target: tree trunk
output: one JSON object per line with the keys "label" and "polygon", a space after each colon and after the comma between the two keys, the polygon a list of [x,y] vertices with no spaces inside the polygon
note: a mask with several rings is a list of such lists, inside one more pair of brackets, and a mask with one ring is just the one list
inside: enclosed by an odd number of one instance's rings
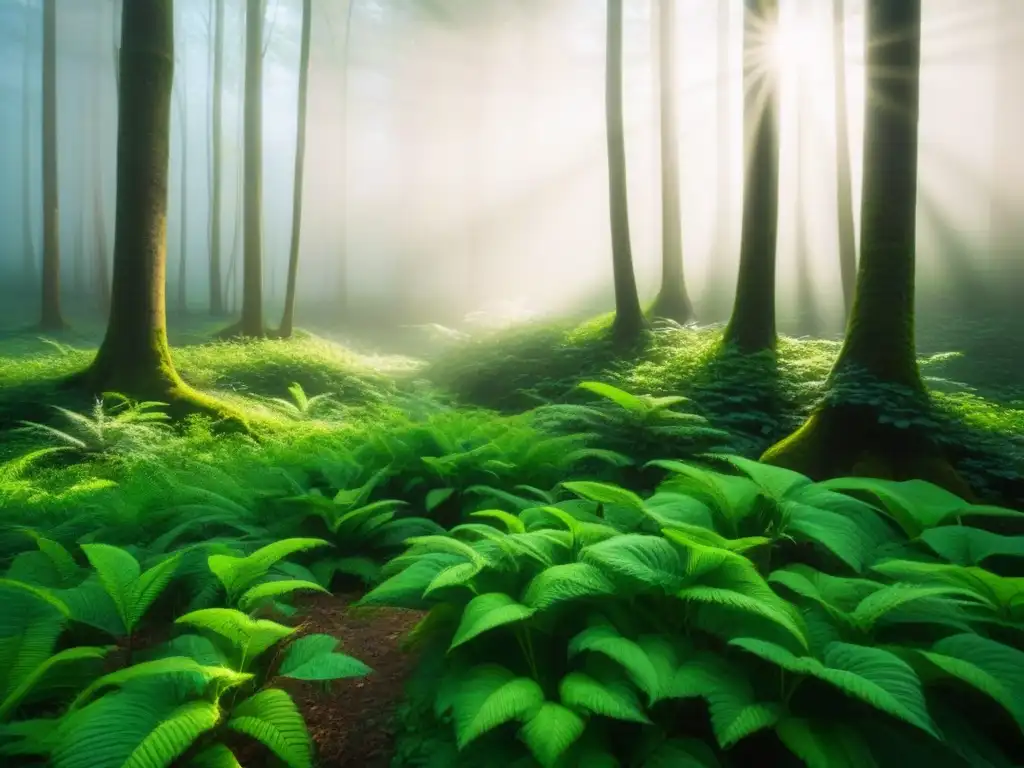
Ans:
{"label": "tree trunk", "polygon": [[348,236],[348,105],[350,48],[353,13],[356,0],[348,0],[345,22],[340,101],[342,109],[339,125],[339,142],[338,183],[335,204],[336,213],[342,230],[340,249],[336,263],[337,273],[337,285],[338,319],[343,322],[349,318],[348,252],[347,244]]}
{"label": "tree trunk", "polygon": [[662,0],[660,18],[656,7],[651,5],[658,29],[658,52],[661,164],[662,238],[662,282],[660,292],[652,308],[652,314],[657,317],[670,319],[682,324],[691,320],[693,315],[692,307],[685,285],[681,225],[680,174],[677,92],[675,40],[676,24],[676,0]]}
{"label": "tree trunk", "polygon": [[853,212],[852,187],[849,146],[846,77],[845,32],[845,9],[844,0],[833,0],[833,54],[837,168],[837,217],[840,271],[844,303],[844,313],[848,322],[851,311],[856,281],[857,259]]}
{"label": "tree trunk", "polygon": [[295,300],[301,233],[307,106],[312,10],[312,0],[303,0],[303,18],[301,35],[299,72],[297,132],[294,172],[292,227],[284,310],[279,332],[281,338],[288,338],[293,334]]}
{"label": "tree trunk", "polygon": [[223,123],[224,22],[225,18],[225,0],[214,0],[216,7],[214,54],[214,65],[212,85],[212,141],[211,148],[212,188],[210,236],[209,291],[209,314],[214,317],[221,317],[225,314],[222,278],[221,252],[222,232],[222,193],[223,165],[222,155]]}
{"label": "tree trunk", "polygon": [[1020,182],[1024,173],[1024,159],[1020,147],[1020,127],[1024,118],[1024,109],[1020,97],[1020,73],[1024,68],[1024,52],[1018,42],[1024,34],[1024,9],[1017,0],[1001,0],[998,7],[999,40],[996,51],[994,136],[992,141],[994,174],[993,195],[990,206],[990,227],[993,285],[999,287],[993,292],[998,305],[985,307],[988,319],[998,312],[1001,320],[1009,320],[1008,331],[1020,339],[1020,331],[1024,329],[1024,315],[1020,308],[1020,298],[1024,293],[1024,188]]}
{"label": "tree trunk", "polygon": [[145,3],[128,2],[123,5],[117,170],[117,201],[112,304],[106,334],[93,364],[78,380],[94,394],[112,390],[136,399],[168,402],[176,415],[197,410],[226,414],[217,404],[188,388],[175,371],[167,342],[165,294],[170,121],[174,61],[173,0],[149,0]]}
{"label": "tree trunk", "polygon": [[704,296],[701,302],[702,317],[706,320],[717,319],[727,315],[729,310],[727,296],[729,277],[728,267],[732,265],[734,241],[732,223],[732,172],[731,143],[733,115],[729,74],[730,52],[730,8],[733,3],[722,1],[718,3],[717,18],[716,161],[716,188],[715,231],[712,254],[707,270]]}
{"label": "tree trunk", "polygon": [[182,151],[181,172],[180,204],[181,208],[177,286],[177,310],[180,316],[187,315],[187,275],[188,241],[188,162],[189,154],[188,135],[187,84],[183,76],[181,88],[178,90],[181,133],[181,147]]}
{"label": "tree trunk", "polygon": [[243,160],[244,164],[243,211],[244,220],[242,308],[240,322],[224,331],[222,336],[265,337],[263,316],[262,177],[262,99],[263,0],[247,0],[246,13],[244,111],[244,139]]}
{"label": "tree trunk", "polygon": [[22,83],[23,96],[22,105],[22,156],[21,170],[23,217],[22,223],[23,275],[26,286],[38,286],[38,267],[34,236],[32,196],[32,143],[30,83],[32,56],[30,13],[26,13],[25,34],[26,39],[23,60]]}
{"label": "tree trunk", "polygon": [[[110,279],[106,217],[104,196],[105,186],[103,182],[105,169],[102,140],[106,123],[103,105],[101,83],[98,76],[94,76],[92,83],[89,129],[92,139],[90,173],[92,182],[93,252],[93,291],[100,311],[105,318],[109,310],[110,298]],[[103,37],[102,18],[97,14],[96,19],[97,44],[101,44]]]}
{"label": "tree trunk", "polygon": [[[914,423],[930,408],[926,391],[917,366],[914,339],[915,231],[917,188],[921,0],[868,0],[866,30],[866,107],[861,228],[861,251],[854,300],[845,342],[829,378],[830,391],[824,402],[800,430],[765,453],[761,460],[800,471],[815,479],[851,475],[885,476],[897,480],[916,478],[928,480],[969,499],[971,493],[928,434]],[[885,46],[872,42],[885,39]]]}
{"label": "tree trunk", "polygon": [[613,334],[619,341],[629,341],[638,337],[646,325],[639,300],[632,260],[628,205],[622,85],[623,73],[623,0],[608,0],[607,9],[606,94],[606,111],[609,181],[610,214],[615,302],[615,317],[612,328]]}
{"label": "tree trunk", "polygon": [[778,23],[777,0],[745,0],[744,47],[744,136],[753,136],[752,154],[746,163],[740,255],[736,295],[731,319],[725,330],[724,342],[746,353],[754,353],[774,348],[777,339],[776,332],[775,299],[778,204],[779,142],[778,133],[778,75],[775,66],[766,65],[757,48],[763,48],[764,25]]}
{"label": "tree trunk", "polygon": [[[794,204],[795,241],[797,300],[797,327],[800,334],[815,338],[820,337],[821,331],[815,293],[808,242],[808,214],[804,181],[805,171],[804,158],[807,153],[803,145],[807,121],[807,109],[811,96],[806,86],[807,82],[802,66],[797,72],[797,95],[795,135],[795,181]],[[804,3],[797,1],[796,14],[804,14],[809,10]]]}
{"label": "tree trunk", "polygon": [[43,131],[43,248],[41,329],[47,331],[61,330],[66,327],[61,310],[60,277],[59,196],[58,180],[57,101],[56,0],[44,0],[43,11],[43,105],[42,109]]}

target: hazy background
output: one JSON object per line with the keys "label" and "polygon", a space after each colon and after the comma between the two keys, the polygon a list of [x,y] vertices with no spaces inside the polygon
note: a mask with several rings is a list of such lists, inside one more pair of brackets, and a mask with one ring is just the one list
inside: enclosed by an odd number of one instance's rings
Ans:
{"label": "hazy background", "polygon": [[[315,0],[298,313],[299,324],[329,325],[340,287],[339,253],[348,253],[348,306],[366,321],[463,323],[465,314],[485,310],[492,318],[610,308],[611,269],[604,111],[605,3],[598,0],[351,0]],[[1019,88],[1022,0],[924,0],[919,214],[919,326],[983,318],[1024,286],[1008,284],[1004,265],[1024,213],[1024,92]],[[798,214],[803,205],[814,303],[826,335],[842,330],[836,230],[831,3],[824,0],[780,0],[784,34],[778,312],[782,332],[800,332],[796,246]],[[723,320],[723,311],[701,302],[711,260],[725,260],[731,287],[737,261],[742,181],[741,0],[732,3],[728,72],[717,73],[718,0],[679,2],[678,37],[684,252],[687,281],[702,321]],[[113,239],[116,114],[114,51],[120,20],[115,0],[58,0],[60,225],[65,294],[75,290],[96,246],[95,197],[102,194],[109,245]],[[41,1],[0,0],[0,302],[39,292],[24,280],[26,248],[41,252]],[[189,310],[206,311],[210,194],[211,0],[176,0],[178,18],[168,235],[169,305],[176,294],[179,256],[187,252]],[[291,222],[301,0],[266,0],[264,89],[265,277],[268,319],[275,319],[283,296]],[[650,0],[626,0],[625,100],[632,241],[641,294],[653,298],[659,279],[660,215]],[[225,39],[223,257],[226,271],[241,254],[241,229],[235,225],[240,179],[243,0],[227,0]],[[859,201],[864,89],[862,0],[847,0],[847,66],[854,200]],[[718,183],[731,188],[732,243],[715,242]],[[800,132],[802,195],[797,196],[797,107],[802,98],[808,120]],[[716,178],[718,142],[726,142],[733,159],[730,177]],[[183,139],[187,135],[187,231],[181,233]],[[720,92],[732,101],[730,124],[718,126],[715,113]],[[348,214],[340,216],[339,191],[348,191]],[[231,305],[238,307],[237,290],[227,288]],[[347,170],[343,151],[343,125],[347,131]]]}

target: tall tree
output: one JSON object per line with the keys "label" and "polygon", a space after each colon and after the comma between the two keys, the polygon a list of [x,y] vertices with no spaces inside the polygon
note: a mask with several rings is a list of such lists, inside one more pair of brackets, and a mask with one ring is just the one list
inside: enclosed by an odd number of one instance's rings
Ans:
{"label": "tall tree", "polygon": [[215,4],[215,21],[214,60],[212,87],[212,120],[211,155],[212,189],[210,213],[209,314],[217,318],[225,315],[221,247],[223,233],[222,229],[223,143],[223,92],[225,0],[212,0]]}
{"label": "tall tree", "polygon": [[215,403],[186,386],[173,366],[167,341],[165,287],[171,97],[174,68],[174,27],[173,0],[123,3],[120,57],[116,216],[112,304],[105,337],[91,366],[76,380],[92,393],[116,391],[136,399],[165,401],[178,413],[199,410],[224,413]]}
{"label": "tall tree", "polygon": [[607,0],[606,97],[606,112],[609,182],[610,214],[615,302],[616,308],[612,331],[616,338],[627,341],[638,336],[646,324],[639,300],[632,258],[628,205],[623,103],[623,0]]}
{"label": "tall tree", "polygon": [[61,310],[60,272],[61,268],[59,226],[59,209],[57,121],[57,43],[56,39],[57,17],[56,0],[43,0],[43,101],[42,112],[43,134],[43,246],[41,329],[48,331],[60,330],[66,327]]}
{"label": "tall tree", "polygon": [[856,281],[857,259],[853,211],[852,185],[850,159],[846,78],[845,27],[845,0],[833,0],[833,61],[836,134],[837,186],[836,190],[840,272],[845,316],[848,320],[852,305]]}
{"label": "tall tree", "polygon": [[692,319],[693,310],[686,288],[684,274],[681,219],[679,139],[677,123],[678,112],[677,99],[678,88],[676,75],[677,65],[675,38],[676,28],[676,0],[661,0],[660,5],[652,4],[652,15],[658,28],[658,54],[660,123],[662,227],[662,286],[651,311],[654,316],[685,323]]}
{"label": "tall tree", "polygon": [[289,338],[293,333],[295,301],[301,236],[307,106],[312,12],[312,0],[303,0],[303,16],[300,48],[297,130],[294,172],[292,218],[292,227],[284,310],[279,331],[281,338]]}
{"label": "tall tree", "polygon": [[32,151],[31,108],[32,104],[30,83],[32,67],[32,54],[33,50],[30,20],[33,14],[25,12],[25,44],[22,65],[22,156],[21,171],[23,215],[22,219],[23,261],[24,278],[27,285],[37,286],[38,269],[34,238],[32,195]]}
{"label": "tall tree", "polygon": [[[91,166],[90,175],[92,179],[92,210],[94,241],[93,246],[93,292],[98,301],[100,311],[105,315],[109,311],[110,293],[110,277],[104,178],[105,166],[103,148],[103,139],[106,122],[106,113],[103,107],[101,82],[98,72],[92,78],[89,112],[90,116],[89,125],[92,140],[90,156]],[[102,45],[104,40],[102,16],[95,14],[96,33],[97,45]],[[117,10],[112,3],[112,12],[116,14]],[[117,81],[115,58],[115,86]]]}
{"label": "tall tree", "polygon": [[[914,307],[921,16],[921,0],[868,0],[866,32],[866,109],[864,139],[864,176],[861,205],[861,249],[854,300],[844,344],[829,377],[829,394],[808,421],[793,435],[767,451],[761,460],[803,472],[815,479],[851,475],[925,479],[967,496],[969,491],[938,448],[920,428],[902,421],[911,407],[926,413],[930,403],[917,366],[914,337]],[[891,402],[894,391],[904,394],[895,405],[901,414],[897,420],[880,402]],[[854,386],[861,397],[847,399],[844,395]]]}
{"label": "tall tree", "polygon": [[334,203],[337,218],[341,227],[340,247],[336,262],[337,276],[337,299],[338,315],[341,320],[347,319],[348,313],[348,116],[349,71],[353,16],[356,0],[348,0],[345,19],[340,102],[342,112],[339,123],[338,151],[339,155],[337,170],[339,182]]}
{"label": "tall tree", "polygon": [[243,213],[242,305],[240,322],[227,329],[222,335],[258,338],[265,336],[263,316],[263,249],[262,216],[263,191],[262,176],[262,142],[263,14],[263,0],[246,0],[245,70],[244,101],[244,133],[243,162],[244,166]]}
{"label": "tall tree", "polygon": [[[182,315],[187,314],[187,275],[188,253],[188,218],[189,146],[188,137],[189,133],[187,85],[187,68],[179,64],[175,67],[180,70],[181,87],[177,90],[181,136],[181,156],[180,219],[179,254],[177,284],[177,312]],[[188,61],[185,56],[182,61]]]}
{"label": "tall tree", "polygon": [[734,244],[732,205],[733,200],[732,177],[733,166],[731,148],[733,114],[729,72],[731,56],[733,52],[730,42],[730,14],[733,3],[724,1],[717,4],[716,87],[716,189],[715,224],[712,256],[708,265],[704,296],[701,305],[702,315],[705,319],[718,318],[728,314],[727,299],[727,284],[730,278],[728,268],[733,259],[732,252]]}
{"label": "tall tree", "polygon": [[745,0],[744,33],[744,137],[752,137],[752,145],[745,167],[743,213],[737,288],[732,315],[725,331],[724,342],[744,352],[753,353],[774,348],[777,339],[775,303],[779,157],[778,116],[778,70],[766,54],[766,29],[773,29],[778,19],[777,0]]}

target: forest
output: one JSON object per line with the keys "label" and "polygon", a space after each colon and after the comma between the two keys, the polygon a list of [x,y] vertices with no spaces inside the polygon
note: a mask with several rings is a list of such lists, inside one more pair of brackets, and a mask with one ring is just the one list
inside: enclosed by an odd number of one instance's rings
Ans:
{"label": "forest", "polygon": [[1004,0],[0,0],[0,685],[0,765],[63,768],[733,768],[1013,768],[1024,763],[1024,311],[1024,2]]}

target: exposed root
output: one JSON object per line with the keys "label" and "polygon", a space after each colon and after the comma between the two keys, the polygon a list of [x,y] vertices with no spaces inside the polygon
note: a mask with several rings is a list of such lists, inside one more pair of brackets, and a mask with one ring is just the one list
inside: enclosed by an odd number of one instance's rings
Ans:
{"label": "exposed root", "polygon": [[797,471],[817,481],[836,477],[859,476],[896,480],[918,479],[928,481],[970,501],[975,499],[974,494],[944,453],[919,427],[899,428],[889,423],[881,423],[876,412],[868,406],[825,405],[813,414],[795,433],[768,449],[760,458],[763,462]]}

